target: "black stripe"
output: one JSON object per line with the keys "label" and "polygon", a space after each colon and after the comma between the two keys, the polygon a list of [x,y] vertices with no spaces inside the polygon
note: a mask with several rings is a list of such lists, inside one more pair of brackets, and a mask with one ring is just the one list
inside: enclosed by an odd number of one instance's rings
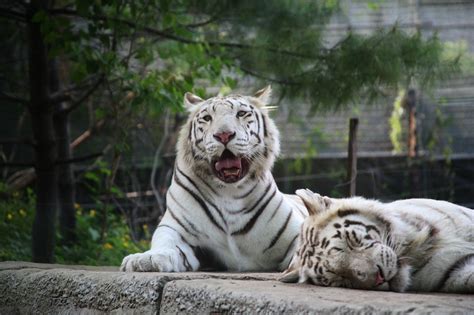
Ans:
{"label": "black stripe", "polygon": [[[270,222],[278,211],[284,199],[283,195],[281,199],[281,200],[277,206],[276,207],[273,213],[269,219],[268,222]],[[292,209],[290,209],[291,211],[292,213]]]}
{"label": "black stripe", "polygon": [[211,222],[219,229],[223,232],[225,232],[224,228],[220,226],[213,216],[212,215],[209,209],[203,200],[195,193],[192,190],[185,186],[177,176],[174,177],[176,183],[186,191],[198,202],[201,207],[205,212]]}
{"label": "black stripe", "polygon": [[351,215],[357,214],[361,213],[358,210],[354,209],[339,209],[337,213],[340,218]]}
{"label": "black stripe", "polygon": [[284,223],[280,228],[277,233],[272,240],[269,245],[263,252],[264,252],[273,247],[278,240],[281,236],[285,230],[289,222],[292,215],[292,212],[290,212]]}
{"label": "black stripe", "polygon": [[194,119],[192,122],[192,131],[195,139],[197,139],[196,127],[195,124]]}
{"label": "black stripe", "polygon": [[445,285],[455,271],[459,268],[463,266],[469,259],[474,258],[474,253],[472,253],[462,257],[459,259],[448,268],[445,272],[443,276],[435,288],[437,288],[433,291],[440,291]]}
{"label": "black stripe", "polygon": [[187,257],[181,248],[177,245],[175,245],[178,249],[182,258],[183,258],[183,264],[185,267],[187,272],[188,271],[192,270],[192,268],[187,258]]}
{"label": "black stripe", "polygon": [[194,247],[184,238],[180,232],[171,226],[170,226],[166,224],[161,224],[157,226],[156,230],[161,227],[165,227],[170,229],[176,232],[180,237],[182,241],[182,242],[186,244],[192,248]]}
{"label": "black stripe", "polygon": [[250,134],[256,137],[258,141],[258,143],[261,143],[261,139],[258,134],[257,134],[253,131],[251,129]]}
{"label": "black stripe", "polygon": [[325,238],[327,237],[324,237],[321,242],[321,248],[325,249],[329,244],[331,242],[327,239]]}
{"label": "black stripe", "polygon": [[347,227],[350,225],[360,225],[365,227],[366,231],[366,232],[370,232],[370,230],[374,230],[376,232],[380,235],[380,231],[378,230],[376,226],[372,225],[369,225],[359,221],[350,220],[346,219],[344,222],[345,227]]}
{"label": "black stripe", "polygon": [[262,114],[263,123],[264,137],[267,137],[268,135],[266,125],[265,118]]}
{"label": "black stripe", "polygon": [[337,238],[342,239],[342,235],[340,230],[336,230],[336,234],[331,237],[332,238]]}
{"label": "black stripe", "polygon": [[359,245],[361,241],[359,240],[357,236],[355,231],[353,230],[352,229],[351,233],[353,237],[354,240],[355,238],[355,240]]}
{"label": "black stripe", "polygon": [[[248,209],[243,213],[248,213],[253,211],[263,199],[268,193],[272,185],[272,182],[270,182],[265,189],[264,193],[260,196],[260,198]],[[275,190],[276,192],[276,189]]]}
{"label": "black stripe", "polygon": [[272,200],[276,193],[277,189],[275,189],[272,195],[266,200],[255,214],[247,223],[243,228],[239,230],[232,233],[231,235],[240,235],[248,233],[252,228],[261,214],[266,208],[270,201]]}
{"label": "black stripe", "polygon": [[[182,209],[186,211],[187,209],[180,203],[177,200],[174,196],[170,190],[168,193],[175,203]],[[196,233],[200,233],[200,232],[193,223],[186,219],[188,218],[184,217],[183,218],[186,222]]]}
{"label": "black stripe", "polygon": [[197,238],[198,238],[198,235],[190,231],[187,226],[183,224],[181,220],[173,213],[169,207],[168,206],[167,210],[175,221],[189,234]]}
{"label": "black stripe", "polygon": [[[222,213],[218,207],[212,202],[203,194],[201,192],[201,197],[204,198],[205,201],[215,209],[223,221],[226,226],[226,221]],[[196,191],[200,192],[200,190],[194,181],[177,167],[178,172],[188,180],[193,186],[196,190]]]}
{"label": "black stripe", "polygon": [[220,196],[219,195],[210,184],[206,181],[200,176],[196,173],[195,175],[199,178],[201,182],[205,184],[216,196]]}
{"label": "black stripe", "polygon": [[234,199],[242,199],[247,197],[252,193],[259,182],[257,181],[252,187],[252,188],[247,191],[247,192],[242,195],[238,196],[233,196]]}
{"label": "black stripe", "polygon": [[260,113],[257,113],[257,127],[258,127],[257,132],[258,136],[260,133],[260,123],[261,117]]}
{"label": "black stripe", "polygon": [[289,244],[282,258],[281,260],[280,258],[280,264],[285,260],[287,256],[294,244],[294,243],[298,236],[298,235],[299,234],[295,235],[291,242]]}

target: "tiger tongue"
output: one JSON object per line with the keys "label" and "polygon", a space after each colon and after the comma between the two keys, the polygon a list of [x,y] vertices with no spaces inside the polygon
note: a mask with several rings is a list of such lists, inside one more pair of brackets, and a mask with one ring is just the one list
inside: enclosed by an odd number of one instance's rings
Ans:
{"label": "tiger tongue", "polygon": [[234,157],[227,157],[217,161],[215,164],[215,169],[219,172],[224,169],[230,169],[235,168],[240,169],[242,168],[241,159],[242,158]]}

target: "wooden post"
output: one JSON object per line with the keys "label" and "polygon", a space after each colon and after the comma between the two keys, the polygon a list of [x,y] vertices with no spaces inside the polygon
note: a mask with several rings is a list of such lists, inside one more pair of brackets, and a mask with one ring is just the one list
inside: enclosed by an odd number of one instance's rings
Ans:
{"label": "wooden post", "polygon": [[357,165],[357,136],[358,118],[351,118],[350,121],[349,132],[348,155],[347,181],[349,182],[349,187],[348,194],[350,197],[355,196],[356,192]]}

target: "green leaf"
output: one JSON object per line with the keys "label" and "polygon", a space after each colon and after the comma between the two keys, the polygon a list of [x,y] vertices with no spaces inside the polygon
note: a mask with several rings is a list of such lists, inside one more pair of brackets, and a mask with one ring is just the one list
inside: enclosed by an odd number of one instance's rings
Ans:
{"label": "green leaf", "polygon": [[100,236],[100,234],[97,230],[92,227],[89,227],[88,230],[88,232],[92,240],[95,241],[99,240]]}

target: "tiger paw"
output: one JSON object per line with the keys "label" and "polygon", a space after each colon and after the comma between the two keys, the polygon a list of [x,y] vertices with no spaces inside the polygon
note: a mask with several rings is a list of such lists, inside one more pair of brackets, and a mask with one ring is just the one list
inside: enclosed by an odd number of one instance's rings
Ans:
{"label": "tiger paw", "polygon": [[391,291],[400,292],[404,292],[409,288],[411,281],[411,266],[410,266],[406,264],[402,264],[399,269],[397,273],[389,282],[389,287]]}
{"label": "tiger paw", "polygon": [[142,253],[138,253],[129,255],[124,258],[121,265],[120,269],[121,271],[130,272],[136,271],[141,272],[176,272],[185,271],[179,263],[179,258],[174,251],[168,250],[170,251],[162,251],[158,252],[154,251],[149,251]]}

